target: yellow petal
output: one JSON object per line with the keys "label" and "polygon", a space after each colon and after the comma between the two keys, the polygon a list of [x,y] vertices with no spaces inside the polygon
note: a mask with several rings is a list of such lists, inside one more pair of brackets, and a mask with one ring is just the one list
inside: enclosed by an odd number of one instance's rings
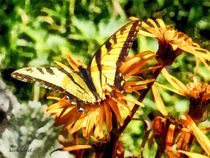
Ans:
{"label": "yellow petal", "polygon": [[[196,65],[194,69],[194,74],[189,78],[194,78],[198,71],[199,65],[199,59],[196,55]],[[194,83],[195,83],[195,82],[194,81]]]}
{"label": "yellow petal", "polygon": [[73,117],[74,112],[75,113],[77,109],[76,108],[72,109],[71,108],[67,108],[63,113],[62,112],[60,117],[59,115],[59,117],[56,121],[54,125],[57,126],[64,124],[68,122],[69,122],[69,119],[70,121]]}
{"label": "yellow petal", "polygon": [[160,26],[161,28],[165,29],[166,27],[166,26],[162,19],[156,19],[156,20]]}
{"label": "yellow petal", "polygon": [[155,82],[154,85],[158,86],[165,89],[173,92],[180,95],[182,95],[184,94],[180,92],[180,91],[169,88],[168,87]]}
{"label": "yellow petal", "polygon": [[133,21],[140,20],[136,17],[132,17],[134,16],[130,17],[129,16],[129,20]]}
{"label": "yellow petal", "polygon": [[174,133],[175,129],[175,125],[171,124],[170,123],[169,127],[166,138],[167,138],[166,147],[168,156],[171,158],[173,157],[173,150],[171,144],[173,144]]}
{"label": "yellow petal", "polygon": [[146,84],[156,81],[153,79],[148,79],[150,80],[137,81],[136,80],[136,85],[139,85]]}
{"label": "yellow petal", "polygon": [[143,36],[148,37],[155,38],[157,37],[153,34],[142,30],[139,30],[138,34],[139,36]]}
{"label": "yellow petal", "polygon": [[151,70],[155,70],[162,67],[163,66],[157,65],[159,66],[153,66],[146,68],[141,69],[138,73],[140,74],[141,73]]}
{"label": "yellow petal", "polygon": [[54,61],[59,67],[72,71],[73,70],[69,67],[57,61]]}
{"label": "yellow petal", "polygon": [[187,127],[192,131],[198,142],[207,154],[210,156],[210,141],[206,135],[201,131],[193,121],[190,116],[186,114],[185,116],[186,116],[188,126]]}
{"label": "yellow petal", "polygon": [[135,74],[139,74],[139,72],[138,71],[149,61],[155,57],[153,56],[151,56],[147,58],[142,60],[136,64],[134,64],[132,65],[136,67],[132,68],[132,71],[131,69],[127,70],[130,71],[123,77],[126,78],[127,78]]}
{"label": "yellow petal", "polygon": [[154,84],[152,87],[152,91],[154,98],[157,109],[165,116],[169,115],[168,114],[168,113],[165,106],[159,93],[156,87],[155,86]]}
{"label": "yellow petal", "polygon": [[55,100],[58,101],[62,99],[58,97],[48,96],[47,99]]}
{"label": "yellow petal", "polygon": [[152,24],[154,28],[158,28],[158,27],[155,22],[155,21],[151,19],[147,19],[147,22]]}
{"label": "yellow petal", "polygon": [[125,91],[128,92],[134,92],[140,95],[141,94],[137,91],[144,89],[148,88],[147,87],[146,85],[136,86],[136,82],[134,85],[130,84],[127,84],[128,82],[125,84]]}
{"label": "yellow petal", "polygon": [[125,74],[127,72],[128,68],[129,68],[134,64],[138,63],[141,59],[140,57],[136,57],[134,58],[133,58],[123,64],[120,69],[123,74]]}
{"label": "yellow petal", "polygon": [[207,63],[206,60],[200,57],[198,57],[207,69],[209,71],[210,71],[210,67]]}
{"label": "yellow petal", "polygon": [[98,107],[97,108],[90,112],[89,111],[89,115],[88,113],[86,117],[88,117],[86,127],[86,134],[89,135],[90,135],[93,129],[95,122],[99,120],[97,119],[99,114]]}
{"label": "yellow petal", "polygon": [[125,100],[123,100],[116,98],[112,98],[114,101],[118,103],[118,105],[119,105],[128,113],[130,114],[128,115],[131,115],[131,111],[129,107],[124,101]]}
{"label": "yellow petal", "polygon": [[110,132],[112,129],[112,113],[110,107],[106,101],[104,103],[104,107],[106,120],[106,124],[108,132]]}
{"label": "yellow petal", "polygon": [[140,106],[140,107],[144,107],[144,104],[140,102],[135,99],[128,96],[122,96],[124,97],[121,97],[127,101]]}
{"label": "yellow petal", "polygon": [[116,102],[111,99],[108,99],[108,103],[109,105],[112,109],[120,123],[122,125],[124,122],[121,115],[119,111],[119,108]]}
{"label": "yellow petal", "polygon": [[178,150],[178,152],[182,153],[190,157],[191,158],[207,158],[209,157],[196,153],[194,153],[181,150]]}
{"label": "yellow petal", "polygon": [[83,149],[90,149],[93,147],[90,145],[73,145],[75,146],[65,147],[62,149],[65,151],[71,151]]}
{"label": "yellow petal", "polygon": [[79,59],[71,57],[67,52],[66,57],[69,63],[74,70],[79,71],[78,67],[81,66],[85,68],[87,67],[84,63],[79,60]]}
{"label": "yellow petal", "polygon": [[[150,31],[151,32],[154,34],[156,34],[156,36],[159,40],[160,37],[161,39],[163,35],[162,34],[159,30],[159,28],[155,22],[154,20],[150,19],[148,19],[147,22],[151,24],[154,28],[152,30],[154,31],[151,31],[151,28]],[[149,28],[147,28],[148,29],[149,31]],[[161,27],[161,29],[162,29],[162,28]]]}
{"label": "yellow petal", "polygon": [[184,95],[187,91],[188,93],[188,90],[186,86],[180,81],[173,76],[169,74],[165,68],[163,68],[163,70],[161,72],[167,81],[175,88],[176,88],[182,92],[183,92]]}
{"label": "yellow petal", "polygon": [[103,138],[104,137],[103,130],[104,116],[105,118],[104,108],[105,107],[101,106],[100,105],[98,118],[96,123],[95,121],[95,125],[94,136],[96,137]]}
{"label": "yellow petal", "polygon": [[183,50],[184,50],[184,51],[192,54],[196,56],[200,56],[201,58],[206,59],[209,61],[210,59],[208,51],[206,49],[206,52],[202,51],[203,52],[200,51],[199,53],[199,48],[187,45],[188,44],[184,44],[184,45],[178,47]]}
{"label": "yellow petal", "polygon": [[56,110],[60,109],[61,110],[64,108],[60,108],[60,107],[59,103],[54,103],[56,104],[53,104],[47,108],[46,112],[44,113],[50,113],[48,114],[56,112]]}
{"label": "yellow petal", "polygon": [[141,52],[135,55],[133,58],[137,57],[141,57],[140,58],[147,56],[145,55],[154,55],[154,52],[148,51],[143,51],[145,52]]}
{"label": "yellow petal", "polygon": [[78,115],[76,112],[72,113],[71,119],[70,117],[68,123],[67,121],[67,126],[64,128],[68,129],[74,124],[73,128],[71,130],[71,134],[77,131],[85,125],[87,121],[87,118],[84,113],[78,112]]}
{"label": "yellow petal", "polygon": [[171,44],[173,52],[174,51],[176,51],[178,47],[179,46],[175,44]]}

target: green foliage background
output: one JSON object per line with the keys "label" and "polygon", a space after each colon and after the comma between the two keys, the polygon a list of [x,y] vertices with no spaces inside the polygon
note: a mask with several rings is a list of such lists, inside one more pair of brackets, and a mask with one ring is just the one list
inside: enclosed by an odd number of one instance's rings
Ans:
{"label": "green foliage background", "polygon": [[[10,73],[14,70],[22,67],[31,66],[53,65],[53,61],[56,60],[67,64],[64,54],[69,53],[79,58],[86,63],[103,42],[113,33],[128,21],[128,17],[134,16],[144,20],[148,18],[162,18],[166,24],[169,24],[192,37],[194,41],[199,43],[204,48],[210,50],[210,40],[208,35],[210,32],[210,0],[198,0],[194,1],[190,0],[159,0],[155,1],[147,0],[77,0],[65,0],[61,1],[51,0],[40,1],[36,0],[0,0],[0,68],[1,76],[21,103],[28,103],[29,100],[38,100],[43,103],[47,103],[45,98],[50,93],[46,89],[40,88],[36,85],[20,82],[11,78]],[[126,148],[127,154],[131,153],[138,154],[140,145],[144,134],[144,123],[135,121],[127,128],[123,138]],[[170,68],[170,73],[178,78],[185,83],[190,81],[188,77],[193,74],[193,68],[195,65],[195,61],[194,57],[188,54],[182,54]],[[185,99],[168,92],[161,90],[161,94],[166,104],[169,111],[179,115],[188,110],[188,103]],[[154,51],[157,50],[157,41],[140,37],[134,45],[132,52],[135,53],[149,49]],[[156,109],[149,93],[148,97],[144,100],[145,108],[139,111],[139,116],[145,119],[151,111]],[[210,76],[202,64],[198,73],[200,82],[210,82]],[[146,154],[151,156],[155,154],[155,146],[153,150],[146,150]],[[51,137],[49,141],[54,142],[56,138]],[[161,77],[158,78],[160,82],[165,83]],[[31,119],[26,113],[25,119]]]}

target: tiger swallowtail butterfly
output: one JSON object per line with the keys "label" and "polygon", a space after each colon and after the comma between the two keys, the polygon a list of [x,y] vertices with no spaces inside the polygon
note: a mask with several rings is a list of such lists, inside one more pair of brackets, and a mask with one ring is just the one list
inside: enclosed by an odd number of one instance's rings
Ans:
{"label": "tiger swallowtail butterfly", "polygon": [[11,75],[13,77],[24,82],[37,82],[43,87],[55,90],[64,91],[69,99],[73,98],[80,102],[92,104],[100,101],[105,99],[106,93],[111,93],[112,89],[111,90],[110,86],[115,86],[118,90],[123,90],[123,86],[124,80],[122,75],[119,69],[127,56],[130,49],[137,35],[141,25],[141,20],[133,20],[121,28],[110,37],[96,52],[90,61],[86,69],[85,67],[79,66],[79,71],[75,71],[70,67],[68,68],[60,66],[58,67],[28,67],[19,69],[13,72]]}

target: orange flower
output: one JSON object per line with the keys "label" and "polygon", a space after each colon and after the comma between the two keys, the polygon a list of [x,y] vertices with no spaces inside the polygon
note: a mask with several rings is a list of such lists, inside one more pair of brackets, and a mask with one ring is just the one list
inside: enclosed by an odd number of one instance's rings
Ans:
{"label": "orange flower", "polygon": [[[193,121],[190,116],[186,115],[186,120],[182,119],[172,116],[165,116],[163,117],[159,116],[155,117],[152,121],[153,134],[156,141],[158,145],[158,150],[156,154],[156,157],[160,157],[164,153],[165,149],[166,149],[168,157],[173,158],[173,157],[178,158],[182,157],[182,153],[186,154],[191,152],[184,152],[189,150],[188,146],[192,145],[194,137],[191,135],[195,136],[196,139],[201,146],[208,155],[210,154],[210,142],[208,138],[206,136],[197,126]],[[193,155],[197,155],[195,154],[190,154]],[[150,138],[153,139],[153,137]],[[182,150],[181,152],[179,151]]]}
{"label": "orange flower", "polygon": [[[92,104],[86,104],[82,103],[81,107],[84,108],[85,112],[79,112],[76,106],[78,101],[71,102],[65,97],[61,98],[49,97],[47,98],[57,100],[58,102],[52,105],[47,109],[46,113],[56,116],[55,121],[55,126],[58,126],[64,124],[64,129],[67,129],[70,133],[74,133],[81,129],[82,129],[83,135],[86,138],[90,137],[93,132],[94,137],[103,138],[104,136],[104,122],[106,125],[108,133],[112,130],[112,118],[114,114],[121,125],[123,124],[123,113],[127,112],[127,114],[130,114],[130,110],[131,106],[126,103],[129,102],[140,106],[144,105],[135,99],[125,95],[114,87],[110,87],[112,88],[112,94],[107,94],[105,99],[99,102]],[[127,80],[125,84],[124,91],[127,92],[136,92],[147,87],[146,84],[154,80],[141,81],[134,75],[137,75],[143,71],[149,70],[148,68],[140,70],[152,57],[147,58],[143,60],[141,58],[146,55],[151,53],[142,53],[137,55],[133,57],[128,57],[123,65],[120,70]],[[77,71],[78,66],[82,64],[84,68],[83,63],[78,60],[72,59],[68,54],[67,58],[71,66]],[[138,68],[137,68],[131,72],[126,70],[129,70],[138,65]],[[131,77],[136,79],[133,81],[128,81]],[[56,62],[61,66],[65,67],[66,66]]]}
{"label": "orange flower", "polygon": [[186,120],[184,120],[182,121],[185,126],[191,131],[196,138],[198,142],[202,147],[204,150],[208,155],[209,157],[210,155],[210,141],[204,133],[199,129],[190,116],[186,114],[185,117],[186,115]]}
{"label": "orange flower", "polygon": [[[175,154],[174,150],[186,150],[190,141],[191,135],[190,131],[182,124],[181,119],[178,118],[173,116],[164,116],[166,117],[156,116],[152,121],[153,134],[156,141],[158,145],[158,150],[156,154],[156,157],[160,157],[164,152],[166,149],[168,157],[171,158],[175,157],[176,158],[180,158],[182,155],[179,153]],[[150,138],[153,139],[153,137]]]}
{"label": "orange flower", "polygon": [[[162,85],[155,83],[152,88],[155,101],[156,105],[159,110],[165,117],[156,117],[153,121],[154,134],[157,136],[156,140],[160,144],[160,148],[164,149],[166,148],[168,156],[173,157],[174,153],[171,147],[176,144],[176,149],[179,150],[175,157],[181,157],[180,153],[183,153],[189,156],[194,157],[205,157],[205,156],[194,153],[182,151],[180,150],[186,150],[190,142],[189,141],[191,135],[194,135],[196,139],[201,146],[208,155],[210,154],[210,142],[201,129],[200,130],[192,119],[192,118],[198,123],[206,119],[207,115],[207,107],[209,103],[210,91],[210,87],[207,83],[203,84],[195,82],[185,85],[177,79],[169,74],[165,69],[161,70],[163,75],[173,87],[177,89],[172,89]],[[156,85],[169,90],[186,97],[190,99],[190,108],[189,115],[186,114],[186,120],[180,119],[174,119],[169,116],[167,111],[158,91],[155,86]],[[167,136],[162,138],[159,137],[160,135]]]}
{"label": "orange flower", "polygon": [[190,103],[190,105],[189,114],[196,123],[198,123],[202,121],[205,121],[207,117],[207,108],[209,104],[210,100],[210,85],[206,83],[197,83],[197,81],[191,82],[185,86],[185,84],[184,84],[176,78],[168,73],[166,69],[164,69],[163,68],[162,73],[165,78],[174,88],[174,89],[169,88],[165,86],[155,83],[155,85],[157,85],[163,88],[167,89],[185,97],[189,99]]}
{"label": "orange flower", "polygon": [[165,24],[162,19],[156,19],[156,22],[151,19],[148,19],[146,23],[142,21],[142,28],[139,32],[139,36],[140,35],[148,37],[157,38],[159,42],[159,49],[157,53],[157,57],[156,58],[160,64],[164,66],[171,65],[174,60],[178,55],[184,51],[185,51],[192,54],[196,57],[196,64],[195,72],[197,72],[198,66],[198,61],[200,60],[206,67],[210,72],[210,68],[206,61],[210,61],[210,53],[208,50],[201,48],[198,44],[193,42],[192,39],[185,34]]}

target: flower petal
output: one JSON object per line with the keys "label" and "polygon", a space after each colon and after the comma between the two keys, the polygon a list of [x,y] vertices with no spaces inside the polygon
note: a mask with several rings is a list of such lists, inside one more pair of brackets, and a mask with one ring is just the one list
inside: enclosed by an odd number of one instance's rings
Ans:
{"label": "flower petal", "polygon": [[183,95],[183,93],[177,90],[169,88],[166,86],[160,84],[156,82],[153,84],[155,85],[165,89],[173,92],[180,95]]}
{"label": "flower petal", "polygon": [[163,68],[163,70],[161,72],[165,78],[171,85],[179,90],[183,93],[183,95],[188,92],[188,90],[186,86],[180,81],[173,76],[169,74],[165,68]]}
{"label": "flower petal", "polygon": [[140,59],[138,63],[136,63],[129,67],[125,73],[124,71],[125,76],[124,74],[124,78],[127,78],[133,75],[138,74],[140,73],[138,71],[150,60],[154,58],[154,56],[150,56],[150,57],[144,59],[140,61]]}
{"label": "flower petal", "polygon": [[67,108],[62,115],[57,118],[55,124],[53,125],[58,126],[70,121],[73,117],[73,114],[77,113],[77,109],[75,108],[71,109],[73,108]]}
{"label": "flower petal", "polygon": [[73,145],[75,146],[64,147],[63,150],[66,151],[71,151],[85,149],[90,149],[93,147],[90,145]]}
{"label": "flower petal", "polygon": [[124,123],[124,122],[120,113],[119,108],[116,102],[115,103],[112,99],[108,99],[108,102],[110,106],[115,114],[121,125]]}
{"label": "flower petal", "polygon": [[191,158],[207,158],[209,157],[196,153],[194,153],[181,150],[178,150],[178,152],[182,153],[190,157]]}
{"label": "flower petal", "polygon": [[156,87],[155,86],[154,84],[152,87],[152,91],[154,98],[156,106],[161,113],[165,116],[169,115],[168,114],[168,113],[165,106],[159,93]]}
{"label": "flower petal", "polygon": [[189,115],[185,114],[186,118],[186,119],[187,120],[183,121],[188,128],[189,129],[192,131],[198,142],[202,147],[206,153],[210,156],[210,142],[206,135],[201,131],[193,121]]}
{"label": "flower petal", "polygon": [[73,113],[72,114],[71,118],[69,118],[68,122],[66,124],[65,129],[69,129],[72,125],[73,126],[71,130],[71,134],[77,131],[85,125],[87,121],[87,118],[84,113],[78,112],[77,113],[75,112]]}
{"label": "flower petal", "polygon": [[90,135],[96,121],[98,124],[99,109],[100,108],[92,108],[95,109],[88,113],[87,116],[85,117],[87,117],[86,132],[87,135]]}
{"label": "flower petal", "polygon": [[139,30],[138,35],[140,36],[144,36],[153,38],[157,37],[153,34],[142,30]]}
{"label": "flower petal", "polygon": [[127,114],[128,112],[130,116],[131,112],[131,111],[129,107],[124,101],[125,100],[123,100],[116,98],[111,98],[116,102],[117,102],[119,106],[121,106],[125,111],[126,109]]}
{"label": "flower petal", "polygon": [[110,132],[112,129],[112,113],[109,105],[105,100],[104,105],[104,107],[106,120],[106,124],[108,132]]}
{"label": "flower petal", "polygon": [[156,20],[161,28],[166,29],[166,26],[162,19],[156,19]]}
{"label": "flower petal", "polygon": [[140,102],[135,99],[128,96],[123,96],[125,97],[121,97],[127,101],[140,106],[140,107],[144,107],[144,104]]}
{"label": "flower petal", "polygon": [[99,111],[98,119],[95,123],[95,127],[94,136],[96,137],[103,138],[104,137],[103,130],[104,117],[105,117],[104,111],[104,107],[102,106],[100,106]]}

